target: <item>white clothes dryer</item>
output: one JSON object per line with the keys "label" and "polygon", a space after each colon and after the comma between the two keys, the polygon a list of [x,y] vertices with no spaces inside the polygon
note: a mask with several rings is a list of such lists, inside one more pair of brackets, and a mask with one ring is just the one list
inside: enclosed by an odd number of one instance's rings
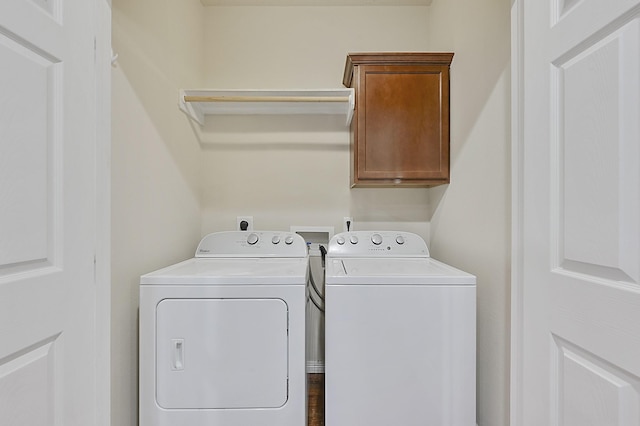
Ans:
{"label": "white clothes dryer", "polygon": [[140,282],[140,381],[139,396],[140,426],[272,426],[302,426],[306,424],[305,325],[306,286],[308,274],[308,255],[305,240],[294,232],[232,232],[209,233],[199,244],[194,258],[142,276]]}
{"label": "white clothes dryer", "polygon": [[326,263],[325,300],[325,425],[330,426],[474,426],[476,405],[476,277],[430,258],[424,239],[415,234],[404,232],[379,232],[359,231],[337,234],[330,240]]}

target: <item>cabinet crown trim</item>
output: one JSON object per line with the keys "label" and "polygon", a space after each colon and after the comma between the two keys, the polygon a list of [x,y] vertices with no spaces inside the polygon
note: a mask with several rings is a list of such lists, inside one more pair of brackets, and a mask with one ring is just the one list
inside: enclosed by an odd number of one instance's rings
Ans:
{"label": "cabinet crown trim", "polygon": [[366,53],[350,53],[347,55],[343,79],[343,85],[351,88],[354,71],[354,66],[361,65],[422,65],[449,66],[453,60],[454,52],[368,52]]}

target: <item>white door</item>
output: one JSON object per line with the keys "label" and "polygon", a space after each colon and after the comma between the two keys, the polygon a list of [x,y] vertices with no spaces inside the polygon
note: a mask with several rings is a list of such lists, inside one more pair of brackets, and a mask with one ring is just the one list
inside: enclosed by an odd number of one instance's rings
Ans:
{"label": "white door", "polygon": [[514,247],[512,418],[512,426],[640,426],[640,0],[521,0],[514,4],[515,139]]}
{"label": "white door", "polygon": [[97,92],[104,93],[96,76],[106,77],[104,66],[97,72],[97,52],[102,52],[104,43],[97,35],[107,33],[105,22],[97,16],[107,11],[109,5],[86,0],[0,0],[0,426],[80,426],[101,424],[108,415],[105,408],[105,359],[105,303],[96,296],[106,294],[102,259],[94,257],[104,254],[104,232],[96,223],[104,224],[106,216],[95,207],[108,205],[108,194],[98,193],[96,187],[104,189],[105,175],[104,163],[97,154],[103,154],[105,125],[97,122],[98,111],[104,111],[106,101],[95,96]]}

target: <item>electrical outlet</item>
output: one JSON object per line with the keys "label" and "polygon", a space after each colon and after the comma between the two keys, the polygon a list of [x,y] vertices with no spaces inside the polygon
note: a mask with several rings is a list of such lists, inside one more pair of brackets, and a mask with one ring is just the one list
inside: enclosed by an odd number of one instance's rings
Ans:
{"label": "electrical outlet", "polygon": [[353,230],[353,221],[352,217],[344,217],[343,220],[343,231],[346,232],[350,230]]}
{"label": "electrical outlet", "polygon": [[[237,216],[236,225],[236,230],[244,230],[249,231],[253,230],[253,216]],[[245,224],[246,221],[246,229],[242,229]]]}

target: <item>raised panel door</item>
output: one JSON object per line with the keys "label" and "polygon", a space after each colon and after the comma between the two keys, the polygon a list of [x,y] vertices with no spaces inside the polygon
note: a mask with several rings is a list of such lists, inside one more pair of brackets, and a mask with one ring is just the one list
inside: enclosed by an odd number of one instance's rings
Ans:
{"label": "raised panel door", "polygon": [[449,182],[449,64],[453,54],[438,54],[435,61],[432,54],[394,54],[389,57],[381,54],[353,55],[352,77],[346,79],[356,90],[355,114],[352,123],[352,186],[433,186]]}

